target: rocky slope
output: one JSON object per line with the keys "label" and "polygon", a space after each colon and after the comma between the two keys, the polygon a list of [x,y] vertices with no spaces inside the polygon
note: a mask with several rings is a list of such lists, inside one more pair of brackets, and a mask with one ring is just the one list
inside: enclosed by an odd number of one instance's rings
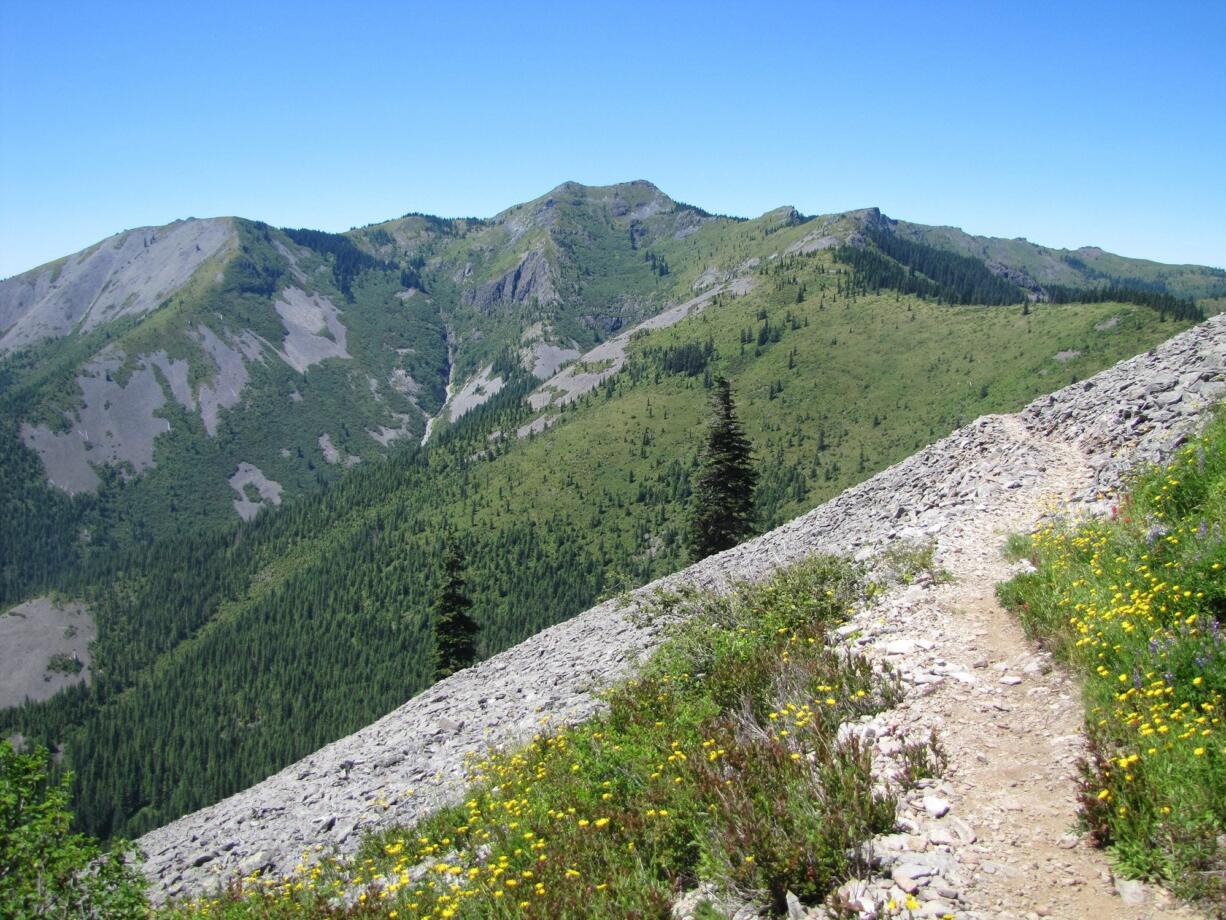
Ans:
{"label": "rocky slope", "polygon": [[188,219],[160,227],[146,227],[120,233],[85,250],[0,282],[0,355],[48,338],[65,336],[74,330],[86,331],[125,316],[135,316],[151,312],[188,282],[203,263],[236,244],[236,229],[229,218],[203,220]]}
{"label": "rocky slope", "polygon": [[[887,759],[902,722],[933,723],[952,732],[958,750],[989,771],[959,761],[941,794],[966,797],[942,810],[923,801],[907,815],[916,839],[882,841],[884,872],[900,863],[911,875],[863,882],[844,893],[862,905],[894,886],[924,888],[931,916],[953,906],[983,916],[1012,916],[1005,889],[1046,915],[1057,900],[1061,916],[1108,916],[1120,903],[1095,887],[1102,867],[1088,851],[1062,857],[1064,843],[1029,839],[1072,824],[1074,810],[1065,772],[1078,743],[1076,695],[1061,676],[1045,676],[1019,635],[990,606],[991,583],[1004,573],[996,550],[1007,531],[1031,527],[1053,497],[1090,510],[1132,464],[1161,458],[1197,425],[1208,405],[1226,394],[1226,317],[1216,317],[1131,360],[1035,402],[1015,416],[986,416],[781,528],[637,591],[627,604],[608,601],[430,689],[367,728],[322,749],[250,789],[140,838],[155,887],[165,895],[202,890],[236,872],[288,870],[308,847],[354,848],[362,830],[392,821],[406,822],[460,793],[464,756],[492,744],[514,743],[549,723],[579,719],[597,707],[594,691],[625,674],[658,637],[658,627],[635,615],[637,605],[658,590],[685,584],[716,588],[732,579],[760,578],[774,568],[816,552],[852,553],[866,559],[895,541],[935,541],[938,559],[964,580],[936,591],[924,586],[889,599],[860,625],[876,624],[857,641],[902,664],[912,690],[902,712],[879,726],[881,754]],[[1032,764],[1017,759],[1012,735],[991,735],[997,722],[1055,744],[1036,747]],[[1069,880],[1060,896],[1034,884],[1043,871],[1063,871]],[[1010,787],[1002,769],[1038,770],[1030,786]],[[953,807],[970,819],[929,826]],[[963,721],[990,734],[982,745]],[[957,610],[980,611],[961,623]],[[1049,725],[1062,726],[1052,742]]]}

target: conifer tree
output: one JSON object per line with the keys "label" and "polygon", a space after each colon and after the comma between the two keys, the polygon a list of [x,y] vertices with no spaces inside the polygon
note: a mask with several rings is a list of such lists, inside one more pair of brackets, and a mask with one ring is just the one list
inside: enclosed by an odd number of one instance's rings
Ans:
{"label": "conifer tree", "polygon": [[712,403],[714,412],[709,430],[700,473],[694,489],[689,528],[689,546],[692,557],[698,560],[736,545],[748,536],[752,529],[753,495],[757,475],[752,465],[751,447],[736,416],[729,382],[722,376],[716,379]]}
{"label": "conifer tree", "polygon": [[444,562],[444,583],[433,608],[432,624],[433,642],[433,679],[437,681],[472,665],[476,659],[475,639],[480,627],[468,612],[473,605],[466,593],[465,558],[457,544],[448,545]]}

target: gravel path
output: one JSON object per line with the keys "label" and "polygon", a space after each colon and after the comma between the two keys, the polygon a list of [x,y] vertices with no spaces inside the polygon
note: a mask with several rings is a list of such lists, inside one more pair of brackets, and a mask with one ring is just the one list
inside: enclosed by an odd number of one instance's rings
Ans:
{"label": "gravel path", "polygon": [[849,645],[902,671],[907,691],[902,705],[857,727],[858,734],[875,736],[882,774],[897,768],[888,756],[906,738],[923,738],[935,731],[949,762],[943,777],[909,797],[899,808],[899,825],[909,831],[875,841],[878,875],[843,886],[844,900],[867,918],[891,899],[901,905],[911,893],[921,902],[916,916],[979,918],[1061,917],[1091,920],[1192,917],[1198,915],[1174,905],[1165,891],[1115,878],[1103,853],[1088,846],[1077,830],[1075,764],[1083,749],[1083,711],[1078,683],[1024,635],[1018,621],[997,604],[994,587],[1017,571],[1001,554],[1008,534],[1030,530],[1045,513],[1085,510],[1079,499],[1094,482],[1089,459],[1077,446],[1032,432],[1016,417],[1005,417],[1005,428],[1014,443],[1027,445],[1044,471],[1040,479],[943,532],[937,543],[936,563],[953,577],[947,584],[924,583],[896,590],[851,620]]}

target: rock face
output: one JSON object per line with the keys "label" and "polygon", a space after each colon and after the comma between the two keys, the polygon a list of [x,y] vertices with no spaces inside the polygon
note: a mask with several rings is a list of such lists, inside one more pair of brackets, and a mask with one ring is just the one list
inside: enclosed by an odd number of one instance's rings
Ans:
{"label": "rock face", "polygon": [[[48,699],[63,688],[90,680],[90,644],[96,636],[96,628],[89,610],[82,604],[75,602],[60,602],[51,597],[37,597],[24,602],[0,615],[0,707],[17,706],[27,699],[37,701]],[[54,657],[59,657],[63,665],[73,662],[80,666],[51,667]]]}
{"label": "rock face", "polygon": [[187,220],[156,228],[142,228],[120,233],[86,250],[0,282],[0,354],[49,338],[64,335],[76,328],[86,331],[112,319],[149,312],[188,281],[202,263],[234,242],[237,233],[230,219]]}
{"label": "rock face", "polygon": [[233,503],[236,511],[242,520],[252,520],[262,508],[269,506],[280,506],[281,500],[282,486],[273,480],[269,480],[259,468],[247,462],[240,462],[236,471],[229,479],[229,483],[238,496]]}
{"label": "rock face", "polygon": [[702,311],[718,295],[726,291],[735,296],[743,296],[753,287],[752,277],[737,277],[726,283],[722,283],[689,300],[671,307],[591,349],[578,361],[551,377],[529,396],[528,401],[533,410],[539,410],[551,404],[560,406],[575,400],[618,372],[624,366],[628,347],[636,333],[670,327],[691,315]]}
{"label": "rock face", "polygon": [[494,375],[492,365],[487,365],[479,373],[469,380],[450,399],[448,403],[449,420],[454,422],[473,409],[485,403],[500,391],[504,385],[503,377]]}
{"label": "rock face", "polygon": [[80,404],[73,414],[65,413],[70,426],[67,431],[57,432],[44,425],[22,424],[22,440],[43,459],[49,483],[72,494],[94,490],[101,482],[92,465],[118,464],[130,466],[131,471],[139,473],[153,466],[154,442],[157,436],[169,430],[169,423],[157,413],[167,401],[163,389],[150,365],[142,363],[122,380],[123,353],[110,347],[83,368],[76,381],[81,394]]}
{"label": "rock face", "polygon": [[517,265],[495,280],[480,285],[475,289],[465,292],[463,299],[466,305],[475,306],[486,312],[493,312],[496,307],[524,304],[533,301],[543,304],[555,303],[558,298],[552,267],[542,250],[534,249],[524,255]]}
{"label": "rock face", "polygon": [[[547,724],[582,719],[599,707],[594,692],[623,676],[659,638],[659,627],[633,614],[658,590],[685,584],[718,589],[734,579],[761,579],[778,567],[819,552],[852,553],[864,559],[893,542],[936,539],[940,556],[944,534],[962,532],[1041,491],[1054,457],[1075,457],[1081,498],[1093,501],[1135,463],[1161,459],[1196,427],[1210,402],[1226,393],[1226,317],[1211,319],[1149,352],[1033,403],[1016,416],[986,416],[778,529],[638,590],[625,605],[609,601],[441,682],[368,727],[326,747],[249,789],[140,838],[155,890],[168,894],[203,891],[235,873],[262,867],[273,873],[290,869],[305,849],[320,844],[352,852],[363,830],[387,823],[411,821],[462,792],[464,755],[524,739]],[[955,840],[974,832],[934,813],[949,807],[947,790],[934,788],[916,810],[926,820],[944,820]],[[883,654],[903,657],[932,648],[923,638],[906,637],[907,646],[883,646]],[[919,870],[906,863],[902,882],[915,882]],[[920,675],[913,683],[930,683],[935,676]],[[1024,691],[1005,684],[1000,692]]]}

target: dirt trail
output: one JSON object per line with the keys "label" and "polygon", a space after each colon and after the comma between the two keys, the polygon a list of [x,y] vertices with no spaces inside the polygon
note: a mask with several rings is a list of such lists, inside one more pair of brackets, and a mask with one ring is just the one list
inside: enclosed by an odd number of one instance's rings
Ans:
{"label": "dirt trail", "polygon": [[952,855],[960,866],[957,899],[947,905],[957,917],[977,918],[1189,918],[1201,915],[1175,904],[1166,891],[1132,882],[1116,882],[1105,854],[1090,847],[1078,831],[1075,778],[1076,762],[1083,748],[1083,710],[1078,683],[1025,635],[1017,620],[996,602],[995,585],[1016,573],[1001,553],[1008,534],[1029,531],[1045,512],[1066,507],[1076,511],[1072,497],[1087,492],[1087,459],[1072,446],[1035,436],[1013,417],[1003,419],[1010,436],[1038,450],[1046,470],[1033,487],[1014,490],[1008,501],[980,507],[979,513],[951,526],[938,540],[937,560],[954,578],[949,583],[897,592],[865,615],[874,618],[871,654],[902,668],[908,677],[908,699],[890,716],[905,730],[935,728],[949,761],[938,791],[951,806],[949,816],[972,829],[975,840],[935,844],[950,838],[939,830],[950,819],[934,820],[917,801],[903,815],[919,826],[911,839],[914,849]]}

